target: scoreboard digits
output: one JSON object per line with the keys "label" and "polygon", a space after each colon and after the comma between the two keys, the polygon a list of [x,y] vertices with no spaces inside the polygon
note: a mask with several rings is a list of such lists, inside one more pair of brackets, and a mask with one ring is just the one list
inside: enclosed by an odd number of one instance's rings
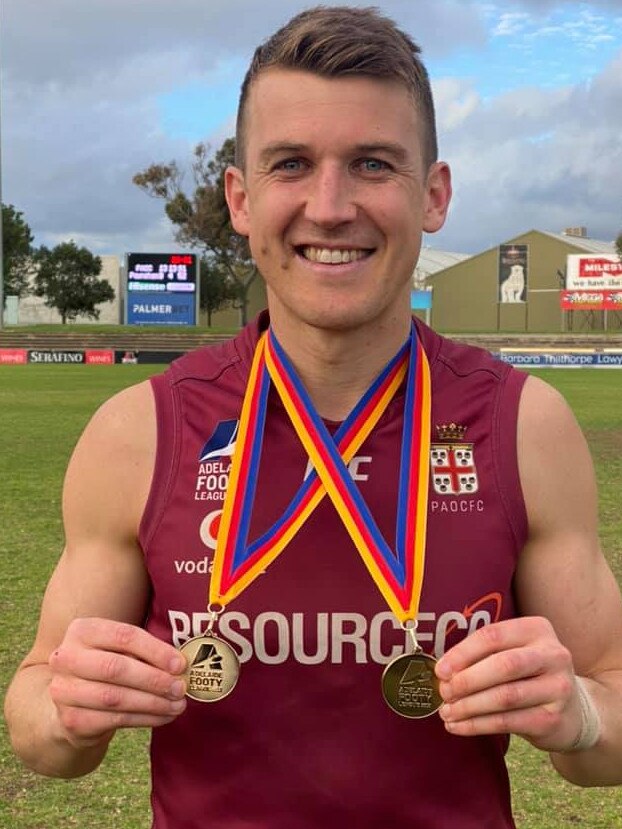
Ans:
{"label": "scoreboard digits", "polygon": [[126,323],[131,324],[195,325],[197,321],[198,291],[198,267],[197,256],[192,254],[166,254],[128,253],[126,259],[127,264],[126,301]]}

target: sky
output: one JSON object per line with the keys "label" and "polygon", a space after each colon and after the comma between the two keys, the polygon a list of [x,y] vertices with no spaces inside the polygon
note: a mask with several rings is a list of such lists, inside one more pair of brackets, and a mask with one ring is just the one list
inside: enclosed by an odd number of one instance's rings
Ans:
{"label": "sky", "polygon": [[[179,250],[161,202],[144,194],[132,182],[132,176],[152,164],[175,160],[184,168],[198,142],[207,142],[215,151],[233,131],[239,87],[254,48],[296,12],[314,3],[286,0],[22,0],[4,0],[0,14],[0,110],[2,201],[22,211],[39,244],[54,245],[71,239],[99,254]],[[622,229],[622,0],[481,2],[459,0],[376,0],[375,4],[419,42],[432,80],[437,112],[440,155],[452,168],[455,195],[445,229],[424,239],[424,245],[440,250],[476,254],[533,228],[560,233],[565,227],[586,226],[590,237],[611,242]]]}

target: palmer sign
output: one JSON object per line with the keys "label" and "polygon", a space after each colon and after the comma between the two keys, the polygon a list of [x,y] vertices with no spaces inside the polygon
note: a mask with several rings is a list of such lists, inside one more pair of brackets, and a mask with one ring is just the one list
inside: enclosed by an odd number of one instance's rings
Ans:
{"label": "palmer sign", "polygon": [[125,305],[126,309],[126,323],[132,325],[196,325],[198,317],[199,297],[199,276],[198,257],[193,254],[178,253],[174,254],[127,253],[126,258],[126,269],[127,273]]}

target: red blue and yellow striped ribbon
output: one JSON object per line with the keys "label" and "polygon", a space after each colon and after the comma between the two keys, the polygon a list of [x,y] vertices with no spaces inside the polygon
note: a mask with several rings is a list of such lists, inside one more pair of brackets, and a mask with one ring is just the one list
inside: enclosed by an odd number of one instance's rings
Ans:
{"label": "red blue and yellow striped ribbon", "polygon": [[[240,594],[283,550],[326,494],[330,497],[367,568],[392,610],[402,622],[415,618],[421,591],[424,567],[430,430],[430,380],[427,359],[413,328],[410,339],[387,365],[333,437],[328,432],[272,331],[261,338],[256,349],[243,406],[212,571],[209,600],[224,605]],[[294,427],[314,467],[280,519],[256,541],[248,545],[248,534],[258,472],[270,381],[274,383]],[[407,382],[397,510],[395,555],[386,543],[358,489],[348,473],[347,464],[372,430],[407,374]]]}

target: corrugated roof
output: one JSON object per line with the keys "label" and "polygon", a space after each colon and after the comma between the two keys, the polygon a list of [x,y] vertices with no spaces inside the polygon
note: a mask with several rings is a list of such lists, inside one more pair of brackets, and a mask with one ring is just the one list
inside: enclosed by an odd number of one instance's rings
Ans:
{"label": "corrugated roof", "polygon": [[540,233],[576,247],[588,253],[607,254],[616,255],[616,249],[614,241],[607,242],[579,236],[575,236],[562,233],[558,234],[546,231],[539,231]]}
{"label": "corrugated roof", "polygon": [[426,247],[422,247],[414,274],[415,280],[423,280],[435,273],[470,258],[470,254],[465,254],[442,251]]}

